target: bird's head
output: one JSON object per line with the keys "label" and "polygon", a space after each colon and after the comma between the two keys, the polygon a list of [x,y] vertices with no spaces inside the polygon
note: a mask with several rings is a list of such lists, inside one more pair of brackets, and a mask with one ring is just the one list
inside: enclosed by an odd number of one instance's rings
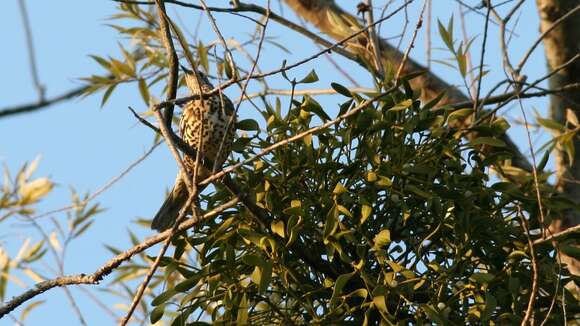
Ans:
{"label": "bird's head", "polygon": [[198,70],[195,72],[190,70],[183,66],[181,67],[185,74],[185,81],[187,86],[194,95],[201,92],[210,92],[213,88],[206,75]]}

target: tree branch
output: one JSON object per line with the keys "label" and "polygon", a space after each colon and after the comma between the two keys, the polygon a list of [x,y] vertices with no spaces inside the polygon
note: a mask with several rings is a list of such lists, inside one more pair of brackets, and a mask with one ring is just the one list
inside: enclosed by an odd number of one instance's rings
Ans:
{"label": "tree branch", "polygon": [[[54,279],[38,283],[33,288],[18,296],[11,299],[0,308],[0,318],[9,313],[25,302],[53,288],[63,286],[83,284],[89,284],[94,285],[99,283],[102,279],[110,274],[115,269],[124,262],[128,260],[133,256],[167,239],[171,236],[172,230],[169,229],[165,231],[149,238],[139,244],[116,256],[108,261],[93,273],[89,275],[83,274],[59,277]],[[201,221],[214,217],[225,210],[234,206],[239,202],[238,198],[234,198],[225,203],[204,214],[199,220],[191,219],[185,221],[179,224],[176,233],[185,231],[193,227]]]}
{"label": "tree branch", "polygon": [[37,111],[60,102],[74,98],[80,95],[88,89],[88,86],[83,86],[68,91],[62,94],[52,98],[48,99],[44,99],[40,101],[32,103],[26,104],[0,109],[0,118],[18,114]]}

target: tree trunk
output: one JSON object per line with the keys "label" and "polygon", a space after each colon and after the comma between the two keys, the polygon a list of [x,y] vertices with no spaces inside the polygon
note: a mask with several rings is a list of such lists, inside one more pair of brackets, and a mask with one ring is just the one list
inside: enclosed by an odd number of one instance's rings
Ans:
{"label": "tree trunk", "polygon": [[[549,71],[567,62],[580,52],[580,39],[578,35],[580,31],[580,11],[578,13],[569,17],[547,34],[543,41]],[[575,156],[571,162],[563,148],[559,147],[556,151],[557,188],[576,203],[580,197],[580,141],[576,138],[574,142]],[[578,0],[536,0],[540,18],[540,31],[543,32],[550,28],[558,19],[579,5]],[[580,92],[576,90],[550,96],[550,112],[551,118],[565,125],[567,118],[567,109],[571,110],[580,118]],[[572,83],[580,83],[580,60],[577,60],[551,77],[549,81],[550,88],[555,88]],[[550,227],[551,233],[557,233],[580,223],[580,215],[576,212],[571,211],[559,220],[553,222]],[[570,257],[564,256],[563,259],[572,273],[576,275],[580,275],[580,262]]]}

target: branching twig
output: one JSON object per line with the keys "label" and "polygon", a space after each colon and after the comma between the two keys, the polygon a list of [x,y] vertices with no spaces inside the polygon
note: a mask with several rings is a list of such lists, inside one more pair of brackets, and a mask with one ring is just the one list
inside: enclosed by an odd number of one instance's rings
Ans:
{"label": "branching twig", "polygon": [[[184,218],[196,195],[195,179],[192,180],[180,156],[175,147],[172,135],[170,132],[173,114],[173,106],[171,105],[165,110],[165,117],[162,117],[160,112],[155,109],[154,113],[159,123],[162,134],[180,169],[182,178],[185,183],[189,193],[189,196],[185,204],[182,208],[173,226],[165,243],[156,259],[151,266],[145,278],[139,287],[125,316],[120,324],[124,326],[127,324],[140,301],[147,287],[168,247],[180,221]],[[168,77],[168,83],[167,100],[175,99],[177,87],[178,69],[177,55],[171,38],[170,23],[169,18],[165,11],[164,0],[156,0],[161,36],[164,45],[166,49],[170,71]],[[194,178],[196,174],[194,170]],[[194,221],[198,221],[197,217]]]}
{"label": "branching twig", "polygon": [[120,180],[125,176],[134,168],[142,162],[159,146],[160,142],[157,142],[139,158],[133,162],[120,173],[112,178],[106,183],[81,202],[80,204],[73,205],[69,205],[56,209],[51,210],[34,216],[32,218],[33,220],[54,214],[70,210],[87,204],[93,200],[101,194],[109,189]]}
{"label": "branching twig", "polygon": [[580,225],[576,225],[565,230],[554,234],[552,234],[544,238],[541,238],[534,241],[534,245],[539,245],[549,241],[553,241],[565,236],[575,233],[580,233]]}
{"label": "branching twig", "polygon": [[536,40],[530,48],[524,55],[518,64],[516,68],[516,72],[520,72],[522,68],[525,64],[535,49],[541,42],[546,36],[548,34],[555,28],[571,16],[577,13],[580,9],[580,4],[573,9],[569,11],[556,20],[551,26],[544,31],[542,33]]}
{"label": "branching twig", "polygon": [[529,300],[526,312],[523,319],[522,318],[521,326],[526,326],[532,317],[533,311],[533,307],[536,299],[536,295],[538,291],[538,268],[537,261],[535,255],[535,249],[532,241],[530,237],[528,225],[526,220],[521,210],[521,206],[517,206],[518,214],[523,229],[528,242],[528,246],[530,251],[530,258],[532,266],[532,286]]}
{"label": "branching twig", "polygon": [[[474,95],[473,107],[474,113],[474,117],[477,118],[479,114],[479,110],[480,106],[478,101],[481,93],[481,89],[483,77],[483,68],[485,60],[486,42],[487,42],[489,22],[490,20],[490,14],[492,10],[491,0],[484,0],[487,7],[486,18],[485,16],[484,32],[480,56],[479,70],[479,74],[477,82],[476,92]],[[473,119],[474,123],[476,119]]]}
{"label": "branching twig", "polygon": [[[575,84],[570,84],[563,87],[547,90],[532,92],[524,93],[524,91],[520,91],[519,98],[529,98],[540,97],[552,94],[556,94],[566,92],[573,90],[578,89],[580,90],[580,83],[573,83]],[[505,94],[480,99],[479,102],[482,105],[495,104],[511,100],[516,96],[517,91],[513,91]],[[457,109],[471,107],[473,106],[474,101],[467,101],[448,105],[454,109]]]}
{"label": "branching twig", "polygon": [[418,32],[422,25],[423,21],[423,15],[425,11],[427,4],[427,0],[424,0],[424,3],[417,22],[414,30],[412,36],[412,38],[404,54],[398,69],[395,76],[395,81],[397,81],[401,75],[402,72],[409,57],[410,52],[414,45]]}
{"label": "branching twig", "polygon": [[[37,283],[35,287],[18,296],[13,298],[0,307],[0,318],[9,313],[25,302],[53,288],[63,286],[83,284],[97,284],[121,264],[129,259],[133,256],[167,239],[171,236],[172,230],[167,230],[147,239],[135,246],[109,260],[102,266],[92,274],[89,275],[83,274],[59,277],[54,279]],[[239,202],[239,198],[234,198],[225,203],[204,214],[200,220],[189,219],[179,224],[176,233],[185,231],[194,226],[202,220],[208,219],[213,217],[227,209],[232,207]]]}
{"label": "branching twig", "polygon": [[[266,89],[266,90],[259,92],[247,94],[244,98],[244,100],[263,96],[270,95],[274,95],[289,96],[293,95],[295,96],[308,95],[312,96],[321,95],[333,95],[337,94],[337,91],[333,89],[308,89],[298,90],[272,89]],[[349,86],[349,90],[354,93],[375,93],[376,89],[371,88],[357,87],[350,88]]]}
{"label": "branching twig", "polygon": [[259,153],[247,159],[229,167],[207,178],[199,183],[201,186],[209,183],[222,177],[228,173],[246,164],[250,163],[259,158],[266,155],[276,149],[289,143],[297,141],[305,137],[321,130],[325,129],[338,123],[366,108],[376,101],[382,98],[396,89],[396,87],[392,87],[384,93],[373,97],[365,101],[351,110],[344,114],[319,126],[315,127],[276,143],[264,149]]}
{"label": "branching twig", "polygon": [[[282,67],[265,73],[246,76],[237,79],[233,79],[216,87],[212,91],[204,93],[203,97],[208,97],[213,95],[230,86],[235,83],[248,78],[254,79],[258,78],[262,78],[280,73],[300,66],[319,57],[325,53],[329,53],[338,49],[347,42],[361,34],[366,32],[370,26],[367,26],[347,36],[335,43],[332,43],[322,50],[306,58],[296,62],[290,65],[286,65]],[[154,109],[158,110],[172,104],[176,104],[180,105],[192,100],[200,98],[199,94],[190,96],[183,97],[173,100],[164,101],[157,104]],[[389,19],[400,11],[405,8],[406,5],[413,0],[408,0],[388,15],[374,22],[375,25],[381,22]]]}
{"label": "branching twig", "polygon": [[38,101],[43,103],[45,94],[45,87],[41,84],[38,73],[37,69],[35,56],[34,45],[32,37],[32,32],[30,27],[30,23],[24,0],[19,0],[19,6],[22,17],[29,57],[29,61],[33,82],[38,94]]}
{"label": "branching twig", "polygon": [[48,99],[44,99],[40,101],[11,107],[8,107],[0,109],[0,119],[7,116],[14,115],[24,113],[33,112],[47,107],[60,102],[74,98],[80,95],[86,91],[89,86],[84,86],[77,88],[73,89],[55,97]]}
{"label": "branching twig", "polygon": [[[169,69],[169,73],[167,79],[167,99],[170,100],[175,99],[177,93],[178,71],[178,60],[172,38],[167,16],[165,10],[165,0],[155,0],[157,7],[157,11],[159,18],[159,23],[161,36],[167,55]],[[173,104],[167,105],[164,117],[167,123],[171,126],[173,114]]]}

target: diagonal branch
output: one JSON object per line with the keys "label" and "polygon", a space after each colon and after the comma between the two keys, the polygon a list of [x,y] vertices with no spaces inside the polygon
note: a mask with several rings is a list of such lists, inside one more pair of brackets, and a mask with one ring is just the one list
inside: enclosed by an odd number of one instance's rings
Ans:
{"label": "diagonal branch", "polygon": [[89,86],[83,86],[68,91],[62,94],[49,99],[43,99],[40,101],[27,104],[19,105],[11,107],[7,107],[0,109],[0,118],[1,118],[13,115],[31,112],[37,111],[53,105],[66,100],[72,99],[82,94],[87,90]]}
{"label": "diagonal branch", "polygon": [[[58,287],[71,285],[86,284],[94,285],[98,283],[124,262],[130,259],[135,255],[167,239],[171,236],[173,230],[169,229],[165,231],[149,238],[139,244],[116,256],[108,261],[93,273],[88,275],[84,274],[65,276],[38,283],[31,289],[18,296],[13,298],[0,307],[0,318],[9,313],[25,302],[53,288]],[[227,209],[236,205],[239,201],[236,197],[204,214],[199,220],[191,219],[185,221],[179,224],[177,228],[176,233],[185,231],[193,227],[201,221],[214,217]]]}

